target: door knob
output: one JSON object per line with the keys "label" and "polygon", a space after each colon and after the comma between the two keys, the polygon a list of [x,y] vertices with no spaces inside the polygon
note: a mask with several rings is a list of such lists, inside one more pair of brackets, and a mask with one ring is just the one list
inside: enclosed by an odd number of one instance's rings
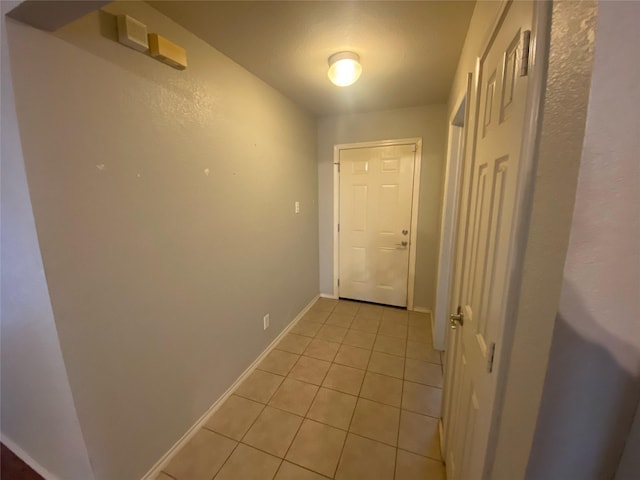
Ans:
{"label": "door knob", "polygon": [[408,234],[408,230],[404,229],[402,230],[402,234],[406,236]]}
{"label": "door knob", "polygon": [[461,328],[464,324],[464,315],[460,306],[459,306],[456,314],[451,314],[450,317],[450,325],[452,329],[457,329],[459,325]]}
{"label": "door knob", "polygon": [[406,241],[402,241],[402,242],[395,245],[399,248],[406,248],[408,244],[408,242]]}

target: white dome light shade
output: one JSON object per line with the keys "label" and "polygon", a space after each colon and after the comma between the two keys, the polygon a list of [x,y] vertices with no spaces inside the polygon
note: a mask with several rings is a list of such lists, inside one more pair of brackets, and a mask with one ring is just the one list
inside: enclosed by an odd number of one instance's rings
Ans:
{"label": "white dome light shade", "polygon": [[329,57],[329,65],[328,76],[332,83],[340,87],[348,86],[356,82],[362,73],[362,67],[359,61],[359,57],[356,53],[350,52],[339,52]]}

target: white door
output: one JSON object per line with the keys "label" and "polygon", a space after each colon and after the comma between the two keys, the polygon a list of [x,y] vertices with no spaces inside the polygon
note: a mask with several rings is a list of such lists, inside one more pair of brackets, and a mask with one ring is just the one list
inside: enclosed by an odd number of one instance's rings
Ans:
{"label": "white door", "polygon": [[409,262],[409,250],[415,155],[416,144],[345,149],[340,151],[339,266],[339,297],[397,306],[406,306]]}
{"label": "white door", "polygon": [[516,1],[506,5],[489,43],[478,64],[474,139],[465,169],[463,226],[462,241],[458,243],[457,259],[460,264],[457,293],[462,319],[451,337],[451,355],[447,367],[455,370],[453,387],[448,424],[446,453],[447,475],[450,480],[473,480],[487,477],[487,447],[495,397],[496,378],[491,369],[494,352],[499,353],[509,272],[507,263],[511,250],[518,171],[520,163],[520,148],[524,127],[528,79],[523,69],[523,55],[528,59],[528,33],[532,25],[533,7],[531,2]]}

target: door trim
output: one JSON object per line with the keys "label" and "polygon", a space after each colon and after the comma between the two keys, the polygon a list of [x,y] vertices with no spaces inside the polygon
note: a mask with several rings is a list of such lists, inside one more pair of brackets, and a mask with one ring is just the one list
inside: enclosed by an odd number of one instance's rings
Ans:
{"label": "door trim", "polygon": [[414,304],[415,271],[418,216],[420,187],[420,177],[422,154],[422,137],[417,137],[399,139],[353,143],[334,145],[333,166],[333,282],[333,296],[339,299],[339,288],[338,284],[339,270],[339,237],[338,226],[340,207],[340,176],[339,167],[340,151],[349,149],[390,146],[407,145],[415,144],[416,148],[414,163],[411,220],[411,230],[409,250],[409,266],[407,284],[407,310],[413,310]]}

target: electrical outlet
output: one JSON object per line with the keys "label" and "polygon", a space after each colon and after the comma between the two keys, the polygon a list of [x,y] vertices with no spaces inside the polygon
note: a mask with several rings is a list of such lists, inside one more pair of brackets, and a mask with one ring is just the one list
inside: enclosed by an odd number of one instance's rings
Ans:
{"label": "electrical outlet", "polygon": [[299,214],[300,212],[300,202],[296,200],[294,208],[296,214]]}
{"label": "electrical outlet", "polygon": [[266,330],[270,325],[270,314],[266,314],[263,318],[263,329]]}

